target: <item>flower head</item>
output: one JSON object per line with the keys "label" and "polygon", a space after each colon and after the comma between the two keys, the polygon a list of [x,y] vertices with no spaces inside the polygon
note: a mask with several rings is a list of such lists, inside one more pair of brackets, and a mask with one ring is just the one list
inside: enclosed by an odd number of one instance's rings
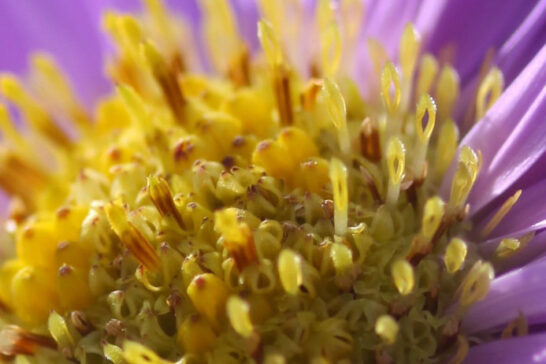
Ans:
{"label": "flower head", "polygon": [[[520,121],[515,128],[532,128],[528,121],[544,110],[542,90],[525,113],[508,105],[531,88],[529,77],[544,78],[544,48],[503,94],[507,81],[486,55],[479,72],[471,72],[478,58],[455,58],[469,41],[447,43],[440,52],[441,24],[422,23],[413,2],[409,2],[414,23],[398,21],[384,39],[373,39],[375,22],[388,21],[383,2],[371,5],[372,18],[365,20],[363,2],[318,0],[314,6],[296,1],[259,1],[261,17],[256,23],[258,48],[241,29],[233,4],[226,0],[200,0],[200,40],[196,41],[195,30],[158,0],[145,0],[143,12],[137,15],[107,11],[101,24],[116,48],[108,57],[106,71],[116,86],[90,114],[55,61],[42,53],[33,55],[28,80],[9,73],[0,75],[0,92],[20,113],[27,126],[19,129],[1,106],[0,186],[11,196],[8,227],[16,252],[0,268],[1,322],[11,323],[0,334],[9,343],[0,345],[0,356],[35,355],[38,360],[107,360],[116,363],[223,362],[409,362],[464,361],[473,342],[471,335],[527,335],[530,320],[544,311],[541,304],[519,313],[517,299],[498,307],[499,317],[473,320],[495,296],[487,295],[515,282],[512,272],[494,281],[494,275],[517,264],[543,222],[503,230],[503,221],[518,225],[512,216],[528,191],[514,190],[514,181],[526,188],[538,181],[525,175],[542,156],[541,135],[530,139],[534,148],[520,159],[507,159],[501,149],[496,155],[480,129],[509,127],[502,117],[503,108]],[[540,272],[542,260],[521,269],[533,277]],[[545,6],[539,5],[520,12],[543,15]],[[479,346],[469,357],[483,355]],[[521,142],[521,132],[510,136]],[[207,64],[198,61],[205,52]]]}

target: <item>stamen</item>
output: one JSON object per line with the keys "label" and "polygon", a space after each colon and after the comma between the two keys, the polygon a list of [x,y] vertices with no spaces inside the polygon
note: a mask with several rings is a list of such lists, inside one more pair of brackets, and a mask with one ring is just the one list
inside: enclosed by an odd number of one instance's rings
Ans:
{"label": "stamen", "polygon": [[326,77],[323,84],[323,89],[325,97],[325,103],[329,117],[336,128],[338,132],[338,142],[342,153],[347,154],[350,152],[350,140],[347,127],[346,106],[343,96],[336,83]]}
{"label": "stamen", "polygon": [[208,323],[206,318],[199,314],[190,314],[184,321],[178,331],[177,337],[183,348],[189,353],[201,354],[211,350],[214,346],[216,342],[217,336],[210,324]]}
{"label": "stamen", "polygon": [[450,360],[447,364],[462,364],[467,356],[469,351],[469,344],[466,338],[462,335],[458,335],[457,338],[457,350],[455,354]]}
{"label": "stamen", "polygon": [[300,286],[303,284],[302,258],[295,252],[289,249],[283,249],[280,253],[278,259],[278,269],[280,281],[282,286],[287,293],[294,295],[298,294]]}
{"label": "stamen", "polygon": [[402,71],[402,80],[404,85],[402,89],[403,94],[402,97],[403,108],[405,109],[409,103],[409,99],[411,95],[413,77],[420,49],[420,36],[414,26],[410,23],[407,23],[404,29],[400,40],[399,51],[400,62]]}
{"label": "stamen", "polygon": [[239,271],[242,272],[244,268],[253,263],[257,262],[257,253],[252,232],[247,224],[241,221],[241,217],[244,212],[235,208],[228,208],[215,213],[214,229],[223,236],[223,244],[229,254],[234,260]]}
{"label": "stamen", "polygon": [[123,356],[126,362],[134,364],[168,364],[152,351],[141,344],[133,341],[125,340],[123,344]]}
{"label": "stamen", "polygon": [[462,266],[466,258],[467,252],[467,247],[465,243],[461,239],[457,238],[453,238],[448,245],[444,257],[444,262],[446,266],[448,273],[452,274],[458,271]]}
{"label": "stamen", "polygon": [[517,190],[512,196],[507,199],[483,229],[481,233],[481,237],[484,238],[488,236],[498,225],[502,220],[508,213],[516,203],[522,194],[522,190]]}
{"label": "stamen", "polygon": [[421,232],[424,238],[428,240],[432,239],[436,232],[443,218],[444,214],[444,203],[440,197],[434,196],[436,197],[429,198],[425,204],[423,217],[422,220],[422,225]]}
{"label": "stamen", "polygon": [[416,91],[416,95],[419,99],[425,94],[430,92],[433,83],[436,77],[439,68],[438,63],[435,57],[429,54],[425,54],[421,59],[419,76],[417,82]]}
{"label": "stamen", "polygon": [[48,321],[48,330],[59,346],[61,347],[74,346],[74,339],[67,326],[65,319],[55,311],[52,311],[49,316]]}
{"label": "stamen", "polygon": [[347,169],[343,162],[335,158],[333,158],[330,163],[330,178],[332,186],[334,199],[334,223],[336,235],[343,236],[347,233],[348,217],[348,197],[347,174]]}
{"label": "stamen", "polygon": [[456,152],[458,145],[459,132],[456,124],[450,119],[442,123],[442,124],[438,138],[435,155],[434,164],[435,179],[439,182],[450,165],[453,158]]}
{"label": "stamen", "polygon": [[69,137],[56,125],[48,114],[23,88],[19,81],[14,75],[4,74],[0,76],[0,90],[5,97],[16,105],[24,115],[26,120],[30,123],[33,128],[57,145],[64,148],[69,148],[71,144]]}
{"label": "stamen", "polygon": [[387,194],[387,204],[394,206],[397,202],[399,197],[401,181],[404,175],[405,165],[405,160],[406,152],[403,144],[397,136],[389,140],[387,151],[387,164],[389,175],[389,180]]}
{"label": "stamen", "polygon": [[174,200],[169,186],[166,180],[161,177],[152,176],[148,178],[147,189],[150,198],[155,206],[162,216],[172,216],[183,230],[184,228],[184,223],[180,214],[174,203]]}
{"label": "stamen", "polygon": [[462,206],[466,200],[475,181],[479,170],[479,159],[475,152],[469,146],[464,146],[459,157],[458,167],[453,179],[449,203],[450,207],[457,208]]}
{"label": "stamen", "polygon": [[[396,68],[392,62],[387,62],[383,68],[381,75],[381,93],[385,106],[387,110],[390,114],[394,114],[398,109],[400,103],[401,97],[401,88],[400,77]],[[394,100],[391,94],[390,90],[391,86],[391,83],[394,88]]]}
{"label": "stamen", "polygon": [[230,64],[239,54],[241,49],[242,43],[239,36],[232,10],[230,4],[227,0],[200,0],[203,16],[203,25],[209,52],[210,58],[218,71],[225,74],[229,71]]}
{"label": "stamen", "polygon": [[373,38],[368,38],[367,42],[367,46],[374,68],[376,74],[380,74],[387,63],[389,59],[389,57],[386,51],[383,47],[379,41]]}
{"label": "stamen", "polygon": [[517,318],[509,322],[506,328],[502,331],[501,336],[502,339],[506,339],[510,338],[514,336],[514,330],[518,338],[528,335],[529,331],[529,327],[527,319],[524,314],[520,311]]}
{"label": "stamen", "polygon": [[315,105],[320,91],[323,87],[323,81],[316,79],[311,79],[307,84],[304,89],[301,95],[301,103],[303,107],[306,111],[311,111]]}
{"label": "stamen", "polygon": [[381,158],[381,147],[378,126],[369,117],[365,118],[360,127],[360,133],[359,131],[361,152],[363,156],[373,162],[378,162]]}
{"label": "stamen", "polygon": [[250,307],[248,303],[239,297],[234,295],[228,299],[227,304],[227,314],[231,324],[235,331],[245,338],[249,338],[254,333],[254,327],[251,321],[250,316]]}
{"label": "stamen", "polygon": [[377,320],[375,324],[375,331],[378,336],[380,336],[387,345],[391,345],[395,343],[398,333],[399,329],[399,325],[393,317],[389,315],[381,315]]}
{"label": "stamen", "polygon": [[490,263],[478,260],[473,266],[467,274],[458,289],[459,297],[459,302],[462,307],[467,307],[485,298],[489,290],[490,284],[494,276],[494,270]]}
{"label": "stamen", "polygon": [[293,124],[293,112],[290,87],[290,81],[288,72],[284,64],[284,59],[282,49],[274,29],[268,21],[260,20],[258,23],[258,37],[263,48],[268,62],[273,71],[273,85],[277,107],[279,113],[280,123],[283,126],[288,126]]}
{"label": "stamen", "polygon": [[454,104],[459,97],[460,89],[459,83],[460,83],[459,77],[457,71],[452,67],[448,65],[444,65],[439,76],[435,95],[438,101],[439,108],[438,110],[440,122],[450,117]]}
{"label": "stamen", "polygon": [[32,333],[17,326],[5,326],[0,332],[0,356],[4,356],[10,358],[19,355],[33,355],[39,347],[49,348],[55,350],[57,346],[54,340],[50,337]]}
{"label": "stamen", "polygon": [[21,158],[17,155],[10,151],[0,148],[0,187],[8,193],[22,198],[27,206],[31,208],[35,206],[36,202],[34,197],[36,193],[48,185],[49,179],[45,172]]}
{"label": "stamen", "polygon": [[495,253],[495,257],[500,259],[504,259],[512,256],[522,250],[527,244],[530,241],[534,238],[535,232],[533,231],[523,236],[518,239],[509,238],[501,240],[501,241],[497,247]]}
{"label": "stamen", "polygon": [[0,131],[2,134],[3,140],[11,142],[18,153],[18,154],[22,155],[29,154],[31,149],[27,142],[21,135],[18,130],[14,126],[14,124],[5,106],[0,103]]}
{"label": "stamen", "polygon": [[38,88],[41,97],[47,99],[53,104],[57,104],[61,110],[70,116],[70,120],[74,121],[79,129],[83,131],[88,130],[90,126],[90,121],[83,108],[77,100],[73,90],[69,82],[57,64],[48,55],[41,53],[36,53],[31,56],[31,63],[35,71],[35,75]]}
{"label": "stamen", "polygon": [[204,273],[194,277],[187,289],[187,293],[197,311],[206,317],[214,328],[219,328],[220,323],[226,314],[226,302],[231,293],[229,288],[225,282],[212,273]]}
{"label": "stamen", "polygon": [[504,87],[504,78],[502,72],[497,67],[493,67],[480,84],[476,98],[476,121],[480,120],[500,96]]}
{"label": "stamen", "polygon": [[154,46],[151,43],[147,42],[142,45],[142,50],[154,77],[158,83],[162,91],[165,98],[178,122],[184,122],[184,109],[186,102],[184,95],[177,77]]}
{"label": "stamen", "polygon": [[342,50],[341,49],[341,38],[338,25],[336,22],[332,22],[324,28],[319,30],[320,34],[321,62],[321,67],[325,77],[335,77],[338,70],[341,59]]}
{"label": "stamen", "polygon": [[391,269],[391,274],[396,287],[399,293],[404,296],[410,294],[413,290],[415,281],[414,280],[414,274],[413,269],[410,263],[405,260],[397,260],[392,264]]}
{"label": "stamen", "polygon": [[330,249],[330,255],[334,265],[335,270],[338,275],[347,272],[349,268],[353,267],[353,258],[352,251],[345,245],[336,241],[335,243],[331,244]]}
{"label": "stamen", "polygon": [[[418,139],[414,159],[415,172],[417,176],[423,175],[423,169],[425,168],[426,154],[430,138],[434,128],[436,120],[436,104],[430,95],[426,94],[421,97],[416,107],[415,124]],[[427,123],[425,128],[423,130],[423,120],[426,114],[427,116]]]}
{"label": "stamen", "polygon": [[112,229],[120,239],[122,243],[126,246],[136,259],[150,271],[156,271],[159,267],[160,263],[159,258],[154,248],[148,240],[133,224],[128,221],[124,208],[117,203],[109,203],[104,208],[109,223]]}

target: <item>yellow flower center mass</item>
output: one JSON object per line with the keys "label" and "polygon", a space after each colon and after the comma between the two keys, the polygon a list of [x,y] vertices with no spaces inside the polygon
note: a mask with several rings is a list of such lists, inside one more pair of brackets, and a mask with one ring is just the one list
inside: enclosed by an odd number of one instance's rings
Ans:
{"label": "yellow flower center mass", "polygon": [[[468,306],[486,295],[493,269],[454,235],[464,231],[465,201],[480,169],[480,155],[466,146],[461,153],[448,202],[435,194],[457,148],[458,130],[450,115],[459,92],[458,77],[453,68],[428,54],[421,55],[419,33],[407,24],[400,42],[400,72],[377,40],[367,42],[379,85],[375,101],[364,101],[347,71],[362,14],[361,1],[342,1],[340,24],[327,0],[318,2],[316,20],[320,50],[309,65],[313,78],[295,70],[289,56],[295,52],[290,38],[302,30],[285,19],[296,3],[261,1],[264,18],[257,27],[264,53],[252,59],[238,32],[228,1],[202,0],[203,30],[216,76],[193,72],[195,57],[187,27],[156,0],[146,0],[146,12],[140,17],[108,13],[103,24],[119,49],[107,68],[118,89],[99,103],[93,117],[84,111],[58,67],[47,55],[34,55],[31,79],[26,84],[10,74],[0,77],[0,92],[18,107],[30,128],[27,134],[13,127],[5,108],[0,108],[0,128],[5,139],[0,151],[0,186],[12,196],[9,225],[15,241],[16,255],[0,267],[1,322],[20,324],[1,333],[10,340],[0,343],[0,354],[7,357],[34,354],[52,362],[69,359],[92,363],[97,353],[115,363],[165,363],[183,358],[182,362],[361,362],[391,358],[396,362],[429,362],[465,351],[466,340],[454,328]],[[477,112],[482,115],[500,93],[503,77],[497,70],[486,76],[477,93]],[[27,331],[49,332],[59,350],[53,355],[51,338]],[[518,240],[511,239],[502,252],[520,245]],[[62,126],[55,120],[70,120],[72,124]]]}

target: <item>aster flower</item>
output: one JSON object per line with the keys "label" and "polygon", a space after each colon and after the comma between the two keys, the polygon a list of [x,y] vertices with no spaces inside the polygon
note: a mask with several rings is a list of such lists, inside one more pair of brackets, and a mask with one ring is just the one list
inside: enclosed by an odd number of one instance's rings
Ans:
{"label": "aster flower", "polygon": [[[544,86],[546,82],[546,2],[442,1],[265,1],[206,0],[173,4],[183,15],[176,15],[157,0],[145,0],[142,12],[131,2],[119,2],[117,11],[105,11],[103,2],[66,3],[53,9],[43,2],[3,3],[2,27],[9,27],[22,43],[0,61],[11,72],[0,75],[0,93],[17,111],[14,119],[5,105],[0,108],[0,185],[10,196],[4,262],[0,269],[0,356],[8,360],[39,362],[185,363],[190,362],[379,362],[515,362],[544,360],[544,224]],[[37,45],[47,47],[60,62],[43,53],[32,54],[30,72],[22,72],[20,58]],[[103,57],[114,90],[110,92],[99,62]],[[99,21],[107,35],[103,37],[94,27]],[[78,98],[62,69],[73,78]]]}

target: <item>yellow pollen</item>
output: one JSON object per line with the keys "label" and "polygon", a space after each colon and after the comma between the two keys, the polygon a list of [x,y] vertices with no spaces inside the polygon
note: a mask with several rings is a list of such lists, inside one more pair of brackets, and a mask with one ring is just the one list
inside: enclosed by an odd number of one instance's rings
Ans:
{"label": "yellow pollen", "polygon": [[439,182],[449,167],[457,150],[458,144],[459,132],[457,126],[453,120],[449,119],[442,123],[439,134],[435,154],[434,165],[435,179]]}
{"label": "yellow pollen", "polygon": [[517,318],[509,322],[505,329],[502,331],[501,336],[502,339],[507,339],[513,337],[515,330],[516,337],[522,337],[528,335],[529,331],[529,327],[527,319],[524,314],[520,311]]}
{"label": "yellow pollen", "polygon": [[272,24],[264,20],[260,20],[258,23],[258,37],[266,56],[266,58],[270,65],[274,67],[279,65],[283,63],[283,52],[280,44]]}
{"label": "yellow pollen", "polygon": [[342,51],[340,31],[337,23],[332,22],[323,29],[320,30],[321,61],[322,69],[325,77],[335,77],[340,64]]}
{"label": "yellow pollen", "polygon": [[464,146],[461,151],[457,170],[453,178],[449,203],[450,207],[460,207],[464,204],[477,177],[480,167],[479,157],[470,147]]}
{"label": "yellow pollen", "polygon": [[535,232],[531,232],[518,239],[510,238],[506,238],[501,240],[495,251],[495,257],[500,259],[504,259],[510,257],[514,255],[520,251],[526,246],[529,241],[531,241],[535,234]]}
{"label": "yellow pollen", "polygon": [[459,301],[462,307],[467,307],[483,299],[488,293],[491,282],[494,277],[494,270],[490,263],[479,260],[472,267],[465,277],[458,289],[459,295]]}
{"label": "yellow pollen", "polygon": [[382,338],[387,345],[391,345],[395,343],[397,336],[398,336],[399,326],[395,319],[389,315],[381,315],[377,320],[375,324],[375,330],[376,334]]}
{"label": "yellow pollen", "polygon": [[434,235],[440,224],[444,215],[444,202],[438,196],[428,199],[425,205],[424,212],[422,220],[422,229],[421,229],[423,236],[427,239],[431,239]]}
{"label": "yellow pollen", "polygon": [[231,324],[235,331],[244,337],[247,338],[251,336],[254,330],[253,324],[250,319],[250,309],[249,304],[238,296],[231,296],[228,300],[226,305],[227,309],[227,314]]}
{"label": "yellow pollen", "polygon": [[292,295],[298,294],[300,286],[303,284],[302,260],[300,256],[293,251],[288,249],[284,249],[279,253],[278,264],[277,262],[279,276],[282,286],[286,292]]}
{"label": "yellow pollen", "polygon": [[[383,67],[388,63],[389,57],[386,51],[383,47],[380,42],[373,38],[369,38],[367,41],[367,48],[373,63],[374,69],[376,74],[382,74]],[[381,76],[381,80],[383,79]],[[383,87],[382,90],[383,92]]]}
{"label": "yellow pollen", "polygon": [[449,273],[452,274],[458,271],[462,266],[466,258],[467,252],[467,247],[464,241],[458,238],[453,238],[448,245],[444,257],[444,262]]}
{"label": "yellow pollen", "polygon": [[415,281],[414,280],[414,274],[413,269],[410,263],[405,260],[397,260],[392,264],[391,269],[391,274],[396,287],[399,293],[404,296],[410,294],[413,290]]}
{"label": "yellow pollen", "polygon": [[330,254],[337,274],[341,274],[347,271],[353,264],[353,260],[352,251],[345,245],[341,243],[336,243],[331,244],[330,250]]}
{"label": "yellow pollen", "polygon": [[481,232],[481,237],[484,238],[488,236],[498,225],[518,201],[522,193],[522,190],[517,190],[512,196],[507,199],[491,219],[486,225]]}

